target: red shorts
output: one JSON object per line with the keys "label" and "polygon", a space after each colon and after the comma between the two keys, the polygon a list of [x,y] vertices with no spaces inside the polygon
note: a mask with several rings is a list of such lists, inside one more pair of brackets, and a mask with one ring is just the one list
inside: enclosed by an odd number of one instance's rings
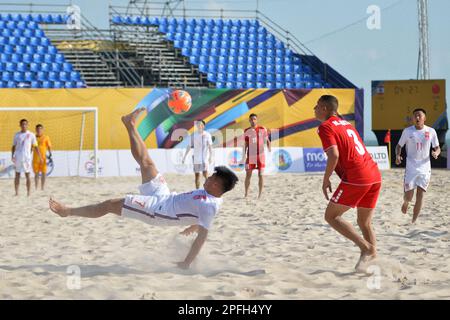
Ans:
{"label": "red shorts", "polygon": [[371,209],[375,208],[377,202],[381,187],[381,183],[378,183],[370,185],[354,185],[341,182],[338,187],[335,191],[330,201],[331,202],[351,207],[366,208]]}
{"label": "red shorts", "polygon": [[255,170],[255,169],[259,170],[259,171],[264,169],[265,167],[265,158],[263,157],[258,157],[257,162],[256,160],[257,164],[253,163],[250,164],[248,158],[245,165],[245,170]]}

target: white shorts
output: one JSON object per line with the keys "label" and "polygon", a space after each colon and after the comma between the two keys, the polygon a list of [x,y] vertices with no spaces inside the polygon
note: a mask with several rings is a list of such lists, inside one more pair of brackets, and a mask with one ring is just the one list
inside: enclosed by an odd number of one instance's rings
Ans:
{"label": "white shorts", "polygon": [[151,225],[160,225],[164,226],[193,224],[191,223],[196,222],[189,219],[183,219],[183,222],[177,217],[173,217],[157,212],[163,208],[158,208],[158,203],[163,204],[164,198],[170,194],[170,191],[164,178],[160,173],[154,179],[149,182],[139,186],[140,195],[127,195],[125,198],[124,204],[122,208],[121,215],[123,217],[135,219]]}
{"label": "white shorts", "polygon": [[195,173],[201,173],[205,171],[208,171],[208,164],[206,163],[202,163],[200,164],[194,164],[193,167]]}
{"label": "white shorts", "polygon": [[16,173],[30,173],[32,168],[32,161],[31,159],[28,161],[17,161],[16,159],[15,165],[15,169]]}
{"label": "white shorts", "polygon": [[406,192],[412,190],[413,190],[418,187],[422,188],[425,192],[427,190],[430,180],[431,174],[426,174],[414,172],[415,173],[409,173],[405,170],[404,185],[404,191]]}

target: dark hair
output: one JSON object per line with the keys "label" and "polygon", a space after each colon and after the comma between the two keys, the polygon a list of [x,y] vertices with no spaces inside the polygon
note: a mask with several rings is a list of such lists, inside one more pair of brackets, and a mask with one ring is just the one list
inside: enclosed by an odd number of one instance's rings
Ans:
{"label": "dark hair", "polygon": [[204,120],[198,119],[200,120],[195,120],[198,122],[202,122],[205,127],[206,125],[206,124]]}
{"label": "dark hair", "polygon": [[225,193],[233,189],[238,181],[239,180],[235,173],[231,170],[225,166],[218,166],[214,168],[214,175],[215,175],[221,179],[223,188],[223,192]]}
{"label": "dark hair", "polygon": [[26,119],[21,119],[19,123],[21,126],[23,122],[27,122],[28,124],[28,120]]}
{"label": "dark hair", "polygon": [[413,114],[417,112],[421,112],[420,111],[424,113],[426,116],[426,111],[422,108],[417,108],[413,110]]}
{"label": "dark hair", "polygon": [[337,111],[338,107],[338,100],[335,96],[331,95],[322,95],[319,100],[320,101],[324,102],[330,106],[331,106],[333,111]]}
{"label": "dark hair", "polygon": [[253,113],[249,115],[249,119],[253,117],[258,117],[257,114]]}
{"label": "dark hair", "polygon": [[43,125],[41,124],[37,124],[36,127],[36,129],[41,128],[43,128]]}

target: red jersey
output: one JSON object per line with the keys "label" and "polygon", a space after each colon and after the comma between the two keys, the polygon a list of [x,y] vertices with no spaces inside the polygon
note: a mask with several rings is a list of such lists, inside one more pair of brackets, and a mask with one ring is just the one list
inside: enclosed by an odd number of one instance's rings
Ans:
{"label": "red jersey", "polygon": [[339,153],[339,159],[335,171],[344,183],[359,185],[368,185],[381,182],[381,175],[377,165],[373,160],[370,154],[363,143],[361,138],[353,126],[349,122],[333,116],[321,124],[318,129],[318,133],[322,142],[323,148],[325,152],[332,146],[337,146]]}
{"label": "red jersey", "polygon": [[245,145],[247,150],[246,155],[246,164],[250,163],[255,164],[258,162],[264,162],[265,155],[264,151],[264,147],[267,142],[268,136],[268,131],[265,127],[261,126],[257,126],[254,128],[250,127],[245,129],[244,133],[245,139]]}

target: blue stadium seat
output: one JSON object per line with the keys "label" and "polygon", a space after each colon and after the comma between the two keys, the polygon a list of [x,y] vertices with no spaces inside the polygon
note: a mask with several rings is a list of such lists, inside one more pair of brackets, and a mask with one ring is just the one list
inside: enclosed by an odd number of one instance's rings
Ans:
{"label": "blue stadium seat", "polygon": [[198,64],[199,62],[199,56],[190,56],[189,60],[191,64]]}
{"label": "blue stadium seat", "polygon": [[234,64],[228,64],[227,67],[227,72],[231,73],[235,73],[236,71],[236,65]]}
{"label": "blue stadium seat", "polygon": [[303,78],[301,74],[300,73],[296,73],[294,76],[294,81],[297,83],[299,83],[303,81]]}
{"label": "blue stadium seat", "polygon": [[16,70],[20,72],[26,72],[28,68],[27,69],[27,64],[26,64],[23,62],[18,62],[16,66]]}
{"label": "blue stadium seat", "polygon": [[221,48],[219,52],[220,56],[228,56],[229,54],[229,49],[223,48]]}
{"label": "blue stadium seat", "polygon": [[62,64],[58,63],[51,63],[51,71],[56,72],[58,73],[62,71]]}
{"label": "blue stadium seat", "polygon": [[[225,65],[227,63],[228,59],[228,57],[226,56],[219,56],[218,63],[221,64]],[[223,72],[225,71],[220,71]]]}
{"label": "blue stadium seat", "polygon": [[246,75],[244,73],[240,72],[238,72],[237,75],[236,80],[239,82],[245,82],[246,80]]}
{"label": "blue stadium seat", "polygon": [[257,72],[260,73],[264,73],[265,71],[265,64],[263,63],[258,63],[256,69]]}
{"label": "blue stadium seat", "polygon": [[53,63],[55,60],[55,55],[50,54],[46,53],[48,54],[44,54],[44,62],[49,63]]}
{"label": "blue stadium seat", "polygon": [[293,82],[295,81],[294,76],[292,73],[286,71],[285,76],[285,81],[288,82]]}
{"label": "blue stadium seat", "polygon": [[214,47],[212,47],[210,53],[211,56],[219,56],[220,50],[218,48]]}
{"label": "blue stadium seat", "polygon": [[72,70],[73,72],[73,68],[72,64],[65,62],[62,65],[62,70],[65,72],[69,72],[69,74]]}
{"label": "blue stadium seat", "polygon": [[[183,48],[183,41],[181,40],[175,40],[174,43],[174,47],[177,48]],[[166,34],[169,35],[169,34],[170,33]],[[169,37],[168,39],[170,40]]]}
{"label": "blue stadium seat", "polygon": [[264,49],[264,51],[267,47],[266,43],[262,41],[258,41],[257,44],[257,48],[261,50]]}
{"label": "blue stadium seat", "polygon": [[136,25],[141,25],[142,23],[141,17],[139,16],[134,16],[133,18],[132,16],[131,23],[131,24]]}
{"label": "blue stadium seat", "polygon": [[208,72],[207,76],[207,80],[209,81],[216,82],[217,80],[216,73],[210,72]]}
{"label": "blue stadium seat", "polygon": [[256,57],[250,56],[248,56],[247,59],[247,64],[252,65],[252,64],[256,64]]}
{"label": "blue stadium seat", "polygon": [[42,23],[44,20],[42,15],[40,14],[35,15],[33,16],[33,20],[32,22],[38,23]]}
{"label": "blue stadium seat", "polygon": [[63,72],[59,72],[59,77],[60,81],[70,81],[70,73],[62,71]]}
{"label": "blue stadium seat", "polygon": [[239,35],[238,31],[234,32],[233,32],[230,37],[230,41],[234,41],[238,42],[239,40]]}
{"label": "blue stadium seat", "polygon": [[275,81],[275,74],[271,73],[266,73],[266,80],[267,82],[271,82],[274,83]]}
{"label": "blue stadium seat", "polygon": [[43,55],[47,53],[47,47],[39,45],[39,46],[36,47],[36,53],[40,55]]}
{"label": "blue stadium seat", "polygon": [[59,78],[59,74],[55,72],[51,71],[48,74],[48,80],[53,81],[57,81]]}
{"label": "blue stadium seat", "polygon": [[202,63],[200,62],[198,67],[200,72],[205,73],[209,72],[208,71],[208,64]]}
{"label": "blue stadium seat", "polygon": [[253,81],[247,81],[245,87],[248,88],[255,88],[255,82]]}
{"label": "blue stadium seat", "polygon": [[33,61],[36,63],[42,63],[43,61],[43,55],[36,53],[34,54],[33,55]]}
{"label": "blue stadium seat", "polygon": [[76,82],[76,81],[80,81],[81,80],[81,76],[79,72],[75,71],[71,71],[73,72],[70,72],[70,80]]}
{"label": "blue stadium seat", "polygon": [[243,89],[245,86],[245,82],[241,81],[237,81],[235,84],[235,88],[238,89]]}
{"label": "blue stadium seat", "polygon": [[246,81],[249,82],[254,82],[256,77],[255,78],[255,74],[250,72],[251,73],[247,73],[246,76]]}
{"label": "blue stadium seat", "polygon": [[18,45],[18,38],[13,36],[10,36],[9,39],[9,45],[16,46]]}
{"label": "blue stadium seat", "polygon": [[256,57],[257,51],[258,50],[252,49],[248,49],[247,53],[248,57]]}
{"label": "blue stadium seat", "polygon": [[201,48],[200,51],[201,56],[205,56],[207,58],[210,54],[210,48]]}
{"label": "blue stadium seat", "polygon": [[51,81],[43,80],[41,86],[43,88],[47,88],[45,89],[52,88],[53,88],[52,82]]}
{"label": "blue stadium seat", "polygon": [[21,55],[15,53],[11,55],[11,62],[15,63],[16,64],[20,62],[22,58]]}
{"label": "blue stadium seat", "polygon": [[256,81],[259,82],[264,82],[266,81],[266,77],[264,73],[257,73],[256,76]]}
{"label": "blue stadium seat", "polygon": [[190,56],[191,52],[191,48],[187,47],[182,47],[182,54],[185,56]]}
{"label": "blue stadium seat", "polygon": [[77,81],[76,84],[76,88],[85,88],[87,87],[86,84],[82,81]]}
{"label": "blue stadium seat", "polygon": [[290,64],[286,64],[285,67],[284,72],[288,73],[292,73],[293,71],[293,66]]}
{"label": "blue stadium seat", "polygon": [[29,65],[30,72],[31,71],[35,73],[37,73],[40,69],[40,65],[37,63],[33,62],[32,61]]}
{"label": "blue stadium seat", "polygon": [[120,16],[113,16],[112,21],[113,24],[117,24],[119,25],[123,23],[122,21],[122,17]]}
{"label": "blue stadium seat", "polygon": [[35,36],[37,37],[44,38],[45,36],[45,34],[43,30],[39,29],[38,28],[35,32]]}
{"label": "blue stadium seat", "polygon": [[225,82],[219,82],[221,81],[217,82],[216,83],[216,88],[218,89],[222,89],[226,87],[226,86]]}
{"label": "blue stadium seat", "polygon": [[209,63],[208,66],[208,72],[211,72],[216,73],[218,70],[218,65],[215,63]]}
{"label": "blue stadium seat", "polygon": [[1,36],[4,37],[12,37],[12,31],[10,29],[4,28],[1,32]]}
{"label": "blue stadium seat", "polygon": [[230,64],[237,65],[237,57],[233,54],[231,53],[231,49],[230,51],[230,56],[228,58],[228,63]]}
{"label": "blue stadium seat", "polygon": [[13,78],[12,77],[10,72],[2,72],[1,75],[1,80],[5,82],[9,81]]}
{"label": "blue stadium seat", "polygon": [[34,81],[35,77],[35,74],[32,72],[28,71],[24,73],[24,77],[25,81],[30,82]]}
{"label": "blue stadium seat", "polygon": [[284,82],[285,74],[283,73],[276,73],[276,81],[279,82]]}
{"label": "blue stadium seat", "polygon": [[41,88],[41,86],[39,82],[40,81],[31,81],[31,88],[38,89],[36,88]]}
{"label": "blue stadium seat", "polygon": [[288,89],[292,89],[294,86],[292,82],[285,82],[285,88]]}
{"label": "blue stadium seat", "polygon": [[232,82],[236,82],[237,77],[236,74],[237,73],[228,73],[227,76],[227,81]]}
{"label": "blue stadium seat", "polygon": [[237,65],[237,72],[242,73],[246,72],[246,64],[241,64],[241,63]]}
{"label": "blue stadium seat", "polygon": [[15,72],[16,70],[17,65],[15,63],[11,62],[6,62],[5,65],[5,70],[9,72]]}
{"label": "blue stadium seat", "polygon": [[266,61],[266,57],[264,56],[257,56],[256,61],[257,64],[260,65],[264,65]]}
{"label": "blue stadium seat", "polygon": [[199,57],[201,52],[200,53],[200,49],[198,48],[192,48],[191,53],[191,57],[196,56],[194,57]]}
{"label": "blue stadium seat", "polygon": [[298,73],[302,71],[302,65],[293,65],[293,72]]}
{"label": "blue stadium seat", "polygon": [[[227,65],[224,63],[220,63],[220,59],[219,62],[217,70],[220,73],[226,73],[227,71]],[[223,58],[227,58],[225,57],[221,57],[218,59]]]}
{"label": "blue stadium seat", "polygon": [[64,83],[64,87],[68,89],[72,88],[76,88],[76,83],[71,81],[67,81]]}
{"label": "blue stadium seat", "polygon": [[16,87],[16,82],[14,81],[8,81],[7,84],[7,88],[16,88],[17,86]]}
{"label": "blue stadium seat", "polygon": [[14,47],[11,45],[5,45],[3,48],[2,53],[11,55],[12,54],[14,53]]}
{"label": "blue stadium seat", "polygon": [[284,89],[284,83],[282,82],[277,81],[275,84],[275,88],[278,89]]}
{"label": "blue stadium seat", "polygon": [[277,73],[284,73],[284,65],[276,65],[275,70]]}
{"label": "blue stadium seat", "polygon": [[13,76],[13,80],[16,82],[24,81],[24,73],[16,71],[17,72],[14,72]]}
{"label": "blue stadium seat", "polygon": [[220,72],[220,69],[219,72],[217,74],[217,81],[220,82],[225,82],[227,77],[227,74],[223,72]]}
{"label": "blue stadium seat", "polygon": [[43,23],[46,24],[52,24],[53,22],[53,16],[51,14],[47,14],[43,16]]}
{"label": "blue stadium seat", "polygon": [[46,38],[35,37],[31,37],[30,40],[30,46],[34,46],[35,47],[41,45],[41,39],[45,39]]}

